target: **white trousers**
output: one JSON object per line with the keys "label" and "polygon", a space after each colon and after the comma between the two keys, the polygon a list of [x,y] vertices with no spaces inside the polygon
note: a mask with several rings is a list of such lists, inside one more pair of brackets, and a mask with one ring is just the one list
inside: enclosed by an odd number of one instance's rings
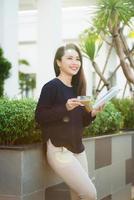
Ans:
{"label": "white trousers", "polygon": [[47,159],[50,166],[65,182],[70,188],[71,192],[71,199],[74,200],[81,200],[79,199],[88,200],[96,200],[96,190],[94,185],[88,175],[88,169],[87,160],[86,156],[85,151],[81,153],[77,154],[73,153],[65,148],[63,147],[55,147],[49,139],[47,142]]}

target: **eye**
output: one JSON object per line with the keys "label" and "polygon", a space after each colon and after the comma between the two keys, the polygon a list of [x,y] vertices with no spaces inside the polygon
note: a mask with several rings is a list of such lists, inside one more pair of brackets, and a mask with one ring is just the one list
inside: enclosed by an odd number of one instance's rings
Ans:
{"label": "eye", "polygon": [[67,59],[72,60],[73,58],[72,57],[68,57]]}
{"label": "eye", "polygon": [[73,60],[80,61],[80,58],[79,57],[75,58],[74,58],[71,56],[67,57],[68,60]]}

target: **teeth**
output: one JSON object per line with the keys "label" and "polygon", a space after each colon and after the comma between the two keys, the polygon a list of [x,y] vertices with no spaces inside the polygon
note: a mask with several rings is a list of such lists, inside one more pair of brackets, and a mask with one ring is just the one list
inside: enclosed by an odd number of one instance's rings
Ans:
{"label": "teeth", "polygon": [[73,70],[77,70],[77,68],[70,68]]}

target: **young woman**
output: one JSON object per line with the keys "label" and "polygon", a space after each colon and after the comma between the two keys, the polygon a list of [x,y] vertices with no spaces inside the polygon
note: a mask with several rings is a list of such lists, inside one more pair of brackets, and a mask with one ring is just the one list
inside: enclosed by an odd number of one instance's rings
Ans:
{"label": "young woman", "polygon": [[46,144],[47,149],[46,152],[46,157],[48,162],[51,167],[66,183],[70,187],[71,191],[71,196],[72,200],[76,200],[80,199],[87,200],[96,200],[96,190],[91,180],[88,175],[88,166],[83,143],[82,142],[82,136],[83,128],[88,125],[94,120],[96,115],[100,110],[93,110],[90,112],[87,111],[81,102],[77,98],[77,96],[86,95],[86,85],[82,65],[82,57],[79,49],[76,45],[72,44],[68,44],[59,48],[56,53],[54,61],[54,67],[56,78],[50,81],[43,86],[37,106],[36,111],[36,120],[40,125],[42,130],[43,136],[43,140]]}

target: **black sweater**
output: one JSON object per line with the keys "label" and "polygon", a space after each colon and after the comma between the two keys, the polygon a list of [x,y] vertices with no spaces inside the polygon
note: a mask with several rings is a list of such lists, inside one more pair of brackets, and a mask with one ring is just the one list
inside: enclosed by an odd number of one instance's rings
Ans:
{"label": "black sweater", "polygon": [[79,153],[83,151],[84,147],[82,143],[82,134],[84,126],[85,126],[89,125],[94,118],[92,116],[91,118],[91,113],[87,112],[84,107],[79,106],[71,111],[67,111],[66,107],[66,103],[68,99],[72,98],[76,98],[76,96],[72,87],[69,87],[62,83],[59,79],[55,78],[47,83],[43,86],[37,106],[35,114],[36,121],[40,124],[42,130],[44,143],[45,142],[50,138],[52,143],[56,146],[59,147],[65,147],[74,153]]}

